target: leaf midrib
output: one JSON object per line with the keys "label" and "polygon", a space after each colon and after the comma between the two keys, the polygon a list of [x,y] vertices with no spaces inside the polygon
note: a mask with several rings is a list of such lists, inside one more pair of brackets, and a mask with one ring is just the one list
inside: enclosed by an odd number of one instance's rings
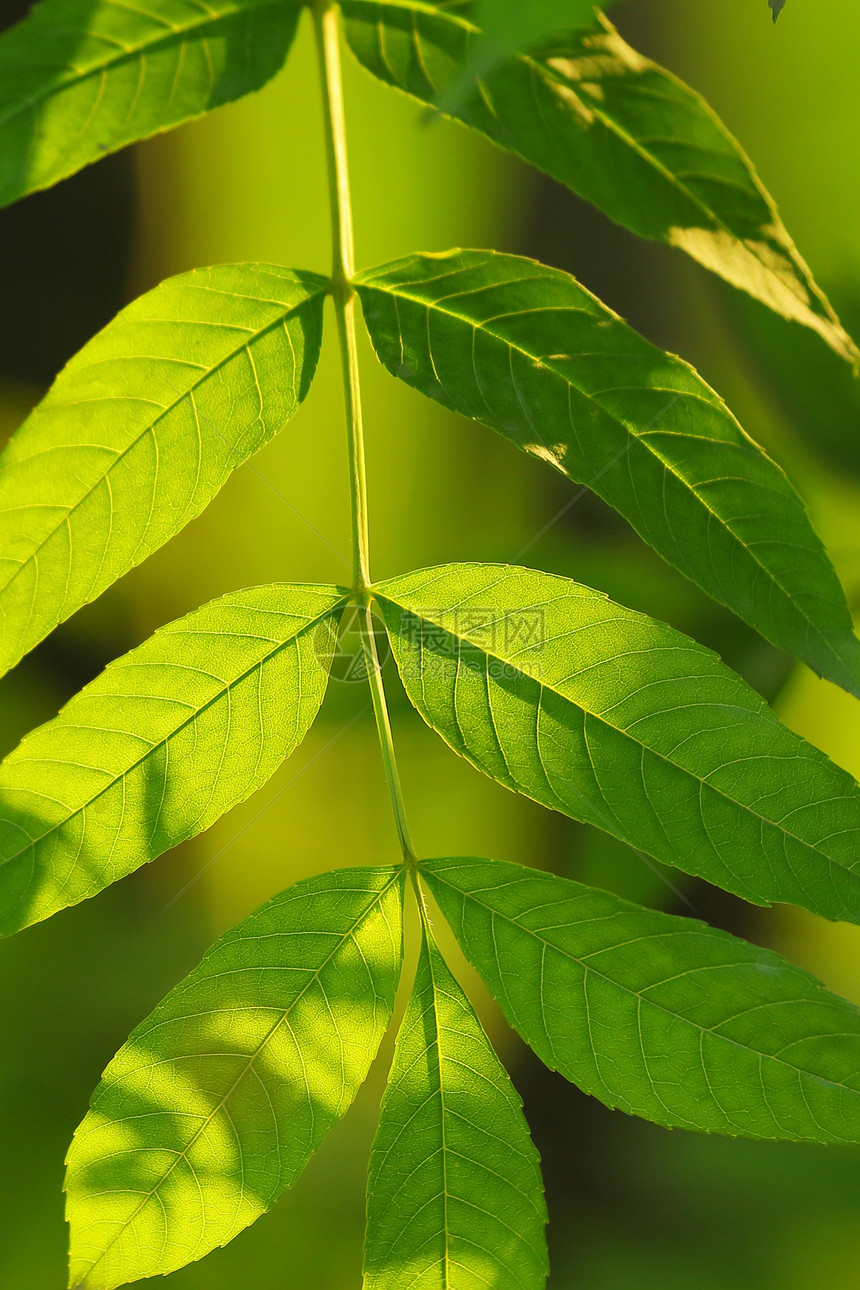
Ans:
{"label": "leaf midrib", "polygon": [[440,1022],[437,998],[438,991],[428,928],[423,926],[424,948],[427,955],[429,980],[432,999],[434,1034],[434,1042],[439,1091],[443,1213],[442,1217],[444,1248],[443,1254],[444,1284],[443,1290],[450,1290],[450,1230],[448,1216],[449,1203],[447,1146],[446,1105],[443,1072],[443,1064],[440,1034]]}
{"label": "leaf midrib", "polygon": [[194,1144],[227,1102],[281,1026],[285,1023],[306,992],[318,981],[325,969],[356,931],[402,876],[401,869],[392,869],[388,881],[382,889],[375,893],[360,915],[345,933],[266,1034],[257,1049],[250,1057],[230,1087],[197,1130],[160,1179],[145,1195],[134,1212],[123,1223],[87,1271],[83,1280],[78,1282],[76,1290],[85,1285],[92,1273],[127,1228],[164,1184],[177,1165],[184,1161]]}
{"label": "leaf midrib", "polygon": [[[62,509],[61,518],[24,560],[18,566],[0,589],[0,598],[38,555],[77,510],[110,475],[117,465],[147,434],[152,433],[162,420],[174,412],[179,405],[224,366],[257,342],[269,332],[283,325],[290,318],[315,301],[319,295],[325,296],[327,288],[322,284],[296,304],[286,307],[284,312],[261,328],[255,330],[214,364],[206,369],[184,390],[172,401],[165,405],[155,418],[130,440],[122,450],[112,457],[109,464],[72,506]],[[128,396],[117,394],[108,397],[108,401],[123,402]],[[225,439],[228,449],[235,447]]]}
{"label": "leaf midrib", "polygon": [[[442,883],[462,897],[472,900],[474,904],[511,925],[527,936],[531,936],[542,945],[574,963],[585,973],[590,972],[617,990],[662,1013],[704,1035],[708,1035],[719,1041],[733,1046],[761,1060],[772,1061],[799,1075],[856,1096],[860,1093],[859,1089],[822,1076],[786,1061],[778,1056],[760,1052],[739,1041],[698,1023],[646,997],[641,993],[607,975],[548,940],[538,932],[525,927],[515,918],[500,911],[481,899],[472,892],[456,885],[433,869],[429,869],[421,862],[418,866],[433,879]],[[715,1102],[724,1117],[730,1119],[715,1097]],[[847,1137],[841,1141],[849,1142],[854,1140]],[[596,1054],[592,1045],[591,1053],[596,1059]]]}
{"label": "leaf midrib", "polygon": [[[14,99],[8,112],[0,115],[0,129],[27,110],[68,89],[77,86],[94,77],[111,72],[126,63],[137,60],[161,46],[173,43],[183,44],[201,29],[213,28],[224,22],[267,8],[282,8],[282,0],[259,0],[259,3],[238,4],[233,9],[217,14],[202,12],[197,19],[177,28],[160,26],[157,32],[130,50],[121,49],[114,52],[107,50],[103,59],[92,63],[80,72],[69,63],[59,65],[71,75],[41,87],[37,92],[23,99]],[[90,38],[108,42],[109,38],[100,33],[76,29],[75,33],[81,38]],[[157,19],[141,11],[140,16]],[[38,63],[30,66],[41,68],[45,65]],[[4,50],[0,42],[0,54]]]}
{"label": "leaf midrib", "polygon": [[[442,1034],[456,1034],[461,1038],[468,1035],[467,1029],[456,1031],[444,1024],[440,1011],[440,999],[447,999],[463,1011],[480,1030],[480,1025],[458,983],[449,972],[453,993],[439,985],[438,970],[446,971],[446,965],[427,924],[422,927],[422,955],[426,955],[428,966],[428,979],[426,983],[431,1001],[421,1014],[432,1013],[433,1039],[425,1051],[434,1050],[437,1079],[435,1085],[428,1084],[429,1091],[421,1107],[438,1096],[441,1122],[439,1155],[442,1162],[442,1188],[443,1212],[442,1227],[433,1233],[444,1236],[444,1250],[442,1258],[436,1261],[444,1270],[444,1290],[452,1290],[450,1240],[453,1235],[448,1219],[448,1198],[464,1200],[447,1187],[447,1120],[450,1115],[478,1129],[484,1136],[491,1136],[485,1125],[478,1126],[461,1112],[448,1112],[446,1105],[444,1066],[451,1063],[460,1066],[471,1076],[489,1081],[490,1076],[444,1047]],[[398,1143],[411,1124],[411,1120],[400,1127],[393,1139],[389,1141],[377,1173],[383,1171],[392,1152],[396,1152]],[[400,1246],[403,1235],[411,1221],[411,1216],[400,1227],[395,1237],[390,1239],[384,1251],[387,1261]],[[524,1236],[497,1214],[496,1218],[524,1245],[536,1260],[541,1255]],[[515,1183],[504,1177],[505,1185],[513,1188],[524,1201],[533,1206],[531,1198]],[[418,1000],[417,987],[421,969],[420,959],[413,991],[413,1001]],[[386,1205],[404,1189],[405,1182],[401,1181],[396,1191],[389,1194]],[[486,1046],[488,1055],[493,1051],[483,1031],[480,1038]],[[407,1070],[412,1070],[424,1058],[413,1058]],[[493,1082],[493,1089],[502,1095],[503,1090]],[[518,1274],[517,1286],[524,1284]],[[462,1156],[461,1152],[453,1151],[454,1156]],[[501,1139],[507,1146],[511,1146],[507,1139]],[[490,1172],[494,1172],[489,1165],[483,1165]]]}
{"label": "leaf midrib", "polygon": [[[430,623],[446,632],[451,638],[480,653],[488,661],[516,668],[520,675],[584,713],[663,762],[674,771],[688,776],[695,782],[737,808],[745,811],[761,824],[775,830],[856,879],[860,876],[844,862],[829,855],[815,845],[799,837],[779,823],[759,814],[754,808],[730,796],[717,786],[670,759],[667,755],[651,747],[629,732],[607,720],[604,715],[592,711],[554,687],[521,670],[519,664],[487,650],[444,624],[422,616],[422,612],[392,599],[376,588],[373,594],[399,609],[412,614],[421,621]],[[522,793],[529,798],[531,793]],[[422,644],[419,649],[425,652]]]}
{"label": "leaf midrib", "polygon": [[344,593],[328,607],[303,624],[293,635],[278,643],[268,652],[233,679],[223,684],[221,689],[162,738],[148,747],[138,759],[116,775],[86,801],[72,811],[37,838],[33,839],[18,851],[0,861],[0,870],[38,846],[47,838],[67,826],[69,822],[92,806],[94,802],[131,774],[184,729],[195,722],[214,704],[219,702],[236,686],[269,663],[280,651],[297,642],[306,632],[345,605],[350,593]]}

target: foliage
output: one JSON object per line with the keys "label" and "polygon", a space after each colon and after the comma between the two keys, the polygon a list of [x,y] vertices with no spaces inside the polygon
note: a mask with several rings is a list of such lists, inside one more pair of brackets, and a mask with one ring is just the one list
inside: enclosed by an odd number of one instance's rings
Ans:
{"label": "foliage", "polygon": [[353,1100],[390,1022],[401,961],[402,870],[343,870],[301,882],[272,900],[218,941],[201,963],[134,1032],[109,1066],[69,1152],[67,1182],[68,1214],[75,1235],[71,1271],[73,1285],[104,1286],[172,1270],[232,1239],[293,1183],[324,1136]]}
{"label": "foliage", "polygon": [[[860,1143],[860,1012],[782,958],[694,921],[654,912],[582,884],[496,859],[419,857],[408,833],[372,617],[382,621],[408,700],[453,749],[497,782],[758,905],[785,901],[860,924],[860,787],[787,728],[743,681],[697,642],[572,580],[510,565],[457,564],[371,579],[355,313],[360,304],[373,347],[392,376],[502,436],[608,501],[661,556],[772,642],[854,695],[860,694],[860,649],[837,576],[792,484],[691,366],[648,343],[569,275],[515,256],[461,249],[354,272],[339,38],[372,74],[517,153],[641,235],[676,246],[854,364],[859,352],[814,281],[744,153],[700,97],[630,47],[592,5],[475,5],[454,0],[314,0],[331,186],[334,254],[331,277],[264,264],[220,265],[175,277],[131,304],[72,360],[0,458],[0,599],[3,671],[201,512],[230,475],[294,416],[313,380],[330,296],[341,346],[352,496],[354,582],[348,587],[278,584],[236,591],[166,626],[111,666],[0,765],[0,931],[7,935],[84,899],[201,830],[264,783],[305,736],[322,704],[342,610],[354,606],[404,865],[389,869],[339,869],[293,885],[224,936],[136,1030],[106,1070],[67,1158],[72,1286],[102,1290],[181,1267],[234,1237],[290,1186],[357,1093],[392,1018],[403,956],[403,901],[408,879],[421,915],[419,963],[397,1042],[369,1171],[366,1290],[542,1287],[547,1274],[542,1180],[519,1100],[432,935],[431,896],[511,1024],[547,1065],[608,1105],[671,1127],[793,1141]],[[0,200],[7,204],[118,148],[256,89],[283,64],[304,6],[296,0],[153,0],[146,13],[105,0],[43,0],[0,40]]]}

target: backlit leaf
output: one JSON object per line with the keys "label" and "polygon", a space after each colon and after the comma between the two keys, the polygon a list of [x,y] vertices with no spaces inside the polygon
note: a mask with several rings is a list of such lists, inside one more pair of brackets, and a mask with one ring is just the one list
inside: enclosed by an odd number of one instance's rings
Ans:
{"label": "backlit leaf", "polygon": [[359,275],[358,288],[371,336],[379,357],[393,374],[447,407],[487,424],[577,483],[586,485],[619,511],[662,556],[777,645],[809,664],[816,672],[860,695],[860,649],[842,589],[799,497],[779,467],[746,435],[720,398],[687,363],[652,346],[567,274],[526,259],[482,251],[458,251],[440,255],[415,256]]}
{"label": "backlit leaf", "polygon": [[336,624],[344,594],[336,588],[276,584],[232,593],[159,630],[147,642],[116,661],[69,702],[57,718],[28,735],[0,766],[0,934],[9,934],[91,895],[213,823],[220,815],[261,786],[303,738],[315,718],[325,692]]}
{"label": "backlit leaf", "polygon": [[69,1151],[66,1188],[71,1237],[71,1286],[101,1290],[179,1268],[224,1244],[263,1213],[294,1182],[315,1150],[355,1097],[390,1020],[401,962],[402,872],[389,869],[346,869],[306,879],[280,894],[220,939],[194,970],[133,1033],[107,1069]]}
{"label": "backlit leaf", "polygon": [[609,1106],[667,1125],[746,1137],[821,1142],[860,1142],[860,1010],[829,992],[811,976],[780,957],[699,922],[648,910],[601,891],[514,864],[468,858],[424,862],[421,870],[472,964],[481,973],[512,1025],[548,1065]]}
{"label": "backlit leaf", "polygon": [[620,838],[631,846],[757,903],[789,901],[831,918],[860,922],[860,787],[823,754],[783,726],[764,702],[711,652],[667,626],[613,603],[605,595],[560,577],[505,565],[451,565],[412,573],[377,585],[375,595],[407,694],[424,718],[455,750],[500,784]]}
{"label": "backlit leaf", "polygon": [[171,279],[128,306],[69,363],[46,396],[12,438],[0,458],[0,673],[6,670],[58,624],[171,537],[204,508],[237,466],[264,445],[292,417],[310,387],[320,349],[326,279],[271,266],[245,264],[198,270]]}
{"label": "backlit leaf", "polygon": [[297,0],[149,0],[145,5],[118,3],[114,0],[39,0],[25,19],[0,36],[0,207],[55,182],[125,145],[174,126],[261,87],[280,69],[291,45],[301,7]]}
{"label": "backlit leaf", "polygon": [[[703,100],[677,78],[633,50],[603,16],[591,26],[574,29],[542,46],[539,53],[511,58],[480,81],[479,90],[457,107],[455,116],[560,181],[637,235],[679,247],[705,266],[783,315],[817,331],[844,359],[857,364],[860,354],[813,280],[746,154]],[[343,0],[347,39],[356,57],[374,75],[432,107],[445,100],[480,47],[480,34],[474,20],[475,6],[466,2],[435,6],[419,0]]]}
{"label": "backlit leaf", "polygon": [[537,1154],[532,1144],[519,1099],[461,988],[448,970],[428,932],[423,943],[413,991],[398,1038],[371,1159],[364,1290],[402,1290],[410,1285],[425,1290],[474,1290],[478,1287],[518,1290],[542,1290],[548,1272],[544,1232],[546,1213]]}

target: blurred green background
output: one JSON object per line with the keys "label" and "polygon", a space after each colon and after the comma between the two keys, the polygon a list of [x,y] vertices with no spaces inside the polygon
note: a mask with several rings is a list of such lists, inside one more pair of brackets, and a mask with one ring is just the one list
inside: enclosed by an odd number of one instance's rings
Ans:
{"label": "blurred green background", "polygon": [[[311,736],[262,791],[206,833],[92,900],[0,945],[0,1286],[5,1290],[61,1290],[66,1280],[61,1188],[64,1150],[105,1064],[129,1032],[221,932],[283,886],[322,868],[396,860],[396,845],[364,687],[336,678]],[[553,184],[454,124],[422,125],[419,110],[346,61],[359,263],[371,265],[409,252],[475,244],[534,256],[572,271],[652,339],[693,361],[801,487],[855,605],[860,607],[860,396],[857,384],[819,342],[744,300],[668,250],[640,244]],[[262,93],[93,168],[0,214],[0,437],[10,434],[69,356],[128,299],[173,273],[214,261],[261,260],[325,271],[329,239],[318,87],[306,23],[284,73]],[[609,1112],[544,1070],[506,1030],[480,990],[481,1010],[521,1092],[544,1162],[551,1222],[552,1290],[853,1290],[860,1282],[860,1151],[759,1144],[673,1133]],[[790,663],[653,556],[612,512],[589,496],[563,513],[570,486],[484,429],[451,416],[391,380],[364,348],[374,575],[453,559],[518,560],[575,577],[675,625],[722,653],[799,731],[860,775],[860,732],[855,702]],[[857,93],[860,15],[856,0],[790,0],[776,29],[764,0],[633,0],[616,11],[624,35],[700,88],[752,155],[800,247],[856,337],[860,332],[860,98]],[[331,336],[310,398],[285,432],[232,478],[201,518],[38,648],[0,687],[0,750],[4,753],[106,664],[162,623],[223,592],[270,580],[342,580],[348,552],[347,487],[339,384]],[[546,867],[676,912],[689,912],[788,953],[860,1003],[860,931],[783,909],[761,912],[694,880],[653,869],[620,845],[495,787],[451,754],[407,707],[389,675],[395,734],[416,842],[425,854],[485,854]],[[360,1285],[365,1166],[390,1042],[356,1104],[291,1193],[229,1247],[166,1279],[172,1290],[346,1290]],[[26,0],[5,0],[0,26],[27,10]]]}

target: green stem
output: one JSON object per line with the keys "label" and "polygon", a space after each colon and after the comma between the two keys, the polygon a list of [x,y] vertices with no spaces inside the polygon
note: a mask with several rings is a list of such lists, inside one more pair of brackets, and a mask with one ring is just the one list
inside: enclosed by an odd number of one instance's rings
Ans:
{"label": "green stem", "polygon": [[339,13],[336,5],[329,0],[317,0],[312,6],[325,108],[325,129],[332,230],[332,292],[337,322],[348,432],[351,502],[353,557],[356,597],[362,600],[370,581],[369,571],[366,473],[355,318],[353,225],[350,191],[340,53]]}
{"label": "green stem", "polygon": [[416,866],[412,865],[409,870],[409,874],[418,910],[424,937],[429,940],[432,934],[427,907],[427,898],[419,877],[419,871]]}
{"label": "green stem", "polygon": [[363,607],[363,624],[362,639],[384,767],[395,818],[395,823],[402,852],[405,862],[412,867],[418,860],[411,838],[407,821],[401,783],[395,753],[392,733],[373,626],[371,605],[367,602]]}
{"label": "green stem", "polygon": [[355,600],[361,615],[361,636],[384,767],[404,861],[411,865],[417,860],[409,833],[374,631],[370,604],[366,473],[355,317],[354,266],[354,245],[340,53],[339,11],[333,0],[314,0],[312,7],[325,109],[325,129],[332,230],[332,258],[331,291],[336,313],[348,434]]}

